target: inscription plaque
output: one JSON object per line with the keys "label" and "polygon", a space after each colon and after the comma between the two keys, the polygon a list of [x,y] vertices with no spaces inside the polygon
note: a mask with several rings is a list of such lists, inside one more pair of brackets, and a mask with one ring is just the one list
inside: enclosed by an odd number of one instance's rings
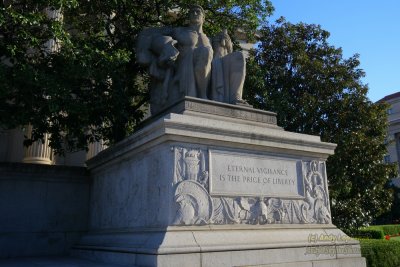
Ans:
{"label": "inscription plaque", "polygon": [[304,198],[304,185],[302,173],[302,165],[300,160],[275,158],[249,154],[242,154],[217,150],[209,150],[210,166],[210,194],[224,196],[254,196],[300,198]]}

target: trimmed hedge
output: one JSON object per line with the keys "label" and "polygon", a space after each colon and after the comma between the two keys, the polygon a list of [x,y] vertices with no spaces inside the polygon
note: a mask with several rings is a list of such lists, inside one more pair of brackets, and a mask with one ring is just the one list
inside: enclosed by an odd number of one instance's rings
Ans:
{"label": "trimmed hedge", "polygon": [[399,235],[400,233],[400,225],[373,225],[375,226],[371,226],[364,228],[363,227],[363,231],[364,229],[373,230],[379,230],[379,229],[383,231],[384,235],[392,235],[390,236]]}
{"label": "trimmed hedge", "polygon": [[396,241],[387,240],[367,239],[360,239],[361,251],[362,256],[366,258],[368,267],[396,267],[400,266],[400,242]]}
{"label": "trimmed hedge", "polygon": [[378,228],[377,229],[363,228],[365,229],[360,229],[356,231],[353,235],[353,237],[358,238],[378,239],[384,239],[385,235],[383,230]]}
{"label": "trimmed hedge", "polygon": [[400,225],[382,225],[382,229],[383,229],[385,235],[392,235],[390,236],[399,235],[400,233]]}

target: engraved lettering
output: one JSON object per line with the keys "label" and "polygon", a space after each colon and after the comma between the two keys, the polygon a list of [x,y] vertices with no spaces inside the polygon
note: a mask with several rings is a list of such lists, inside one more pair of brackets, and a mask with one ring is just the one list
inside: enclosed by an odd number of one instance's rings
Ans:
{"label": "engraved lettering", "polygon": [[261,182],[261,178],[259,177],[245,176],[241,177],[243,178],[243,182],[250,183],[259,183]]}
{"label": "engraved lettering", "polygon": [[210,150],[210,158],[212,161],[210,172],[212,186],[210,195],[221,195],[264,196],[286,196],[294,198],[303,198],[304,194],[301,165],[301,162],[290,159],[281,159],[262,156],[229,153],[217,150]]}
{"label": "engraved lettering", "polygon": [[255,171],[254,167],[245,166],[229,165],[228,166],[228,171],[233,172],[235,172],[254,173]]}

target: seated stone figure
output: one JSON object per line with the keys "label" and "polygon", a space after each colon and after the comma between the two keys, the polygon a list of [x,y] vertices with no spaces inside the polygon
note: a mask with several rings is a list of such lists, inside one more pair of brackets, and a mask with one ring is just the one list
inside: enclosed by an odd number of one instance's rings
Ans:
{"label": "seated stone figure", "polygon": [[143,31],[140,35],[138,40],[138,44],[147,44],[145,45],[138,45],[137,54],[137,61],[141,64],[145,65],[149,67],[148,73],[152,78],[150,86],[150,95],[151,113],[155,114],[167,104],[167,100],[171,98],[168,94],[170,90],[171,81],[174,75],[174,70],[173,63],[179,55],[179,51],[174,46],[177,41],[168,36],[163,36],[158,29],[151,28]]}
{"label": "seated stone figure", "polygon": [[216,37],[218,41],[214,41],[214,51],[209,39],[203,32],[202,28],[204,21],[204,11],[200,6],[194,5],[189,12],[189,26],[172,28],[165,27],[145,29],[139,36],[137,46],[137,59],[138,63],[148,66],[152,82],[150,86],[150,101],[152,114],[156,113],[186,96],[196,97],[234,104],[242,103],[241,97],[245,73],[245,62],[243,54],[239,52],[232,53],[232,44],[226,31]]}
{"label": "seated stone figure", "polygon": [[210,99],[217,101],[233,104],[245,104],[246,102],[242,100],[242,95],[245,76],[245,58],[243,53],[239,51],[235,52],[232,52],[232,42],[226,30],[225,30],[213,38],[213,42],[214,58],[212,64],[212,84],[211,88]]}

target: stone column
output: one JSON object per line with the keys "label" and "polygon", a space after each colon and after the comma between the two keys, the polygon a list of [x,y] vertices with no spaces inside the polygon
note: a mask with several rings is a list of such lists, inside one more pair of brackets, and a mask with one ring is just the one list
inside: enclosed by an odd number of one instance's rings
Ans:
{"label": "stone column", "polygon": [[[63,19],[63,15],[60,9],[56,9],[48,8],[44,10],[44,12],[48,18],[53,20],[56,21],[62,21]],[[50,53],[59,50],[60,46],[60,44],[59,40],[53,39],[51,39],[47,41],[45,46],[48,53]]]}
{"label": "stone column", "polygon": [[92,143],[89,143],[88,147],[89,149],[86,155],[86,160],[88,160],[95,156],[103,150],[107,148],[107,147],[103,142],[101,139],[100,141]]}
{"label": "stone column", "polygon": [[[52,150],[49,145],[49,139],[50,135],[49,134],[45,134],[43,140],[39,140],[35,142],[30,146],[29,147],[25,147],[24,153],[24,157],[22,161],[22,162],[26,163],[43,164],[49,165],[53,164],[52,155]],[[31,137],[32,131],[32,125],[28,125],[26,128],[25,134],[27,137]]]}
{"label": "stone column", "polygon": [[[24,157],[22,162],[26,163],[47,164],[53,164],[53,155],[52,150],[49,145],[49,140],[50,134],[45,134],[43,140],[39,140],[35,142],[30,146],[25,149]],[[62,15],[61,10],[53,9],[49,8],[43,11],[48,18],[59,21],[62,20]],[[53,39],[49,39],[46,44],[46,52],[50,53],[58,50],[57,40]],[[25,134],[29,139],[32,133],[32,125],[27,125]]]}

